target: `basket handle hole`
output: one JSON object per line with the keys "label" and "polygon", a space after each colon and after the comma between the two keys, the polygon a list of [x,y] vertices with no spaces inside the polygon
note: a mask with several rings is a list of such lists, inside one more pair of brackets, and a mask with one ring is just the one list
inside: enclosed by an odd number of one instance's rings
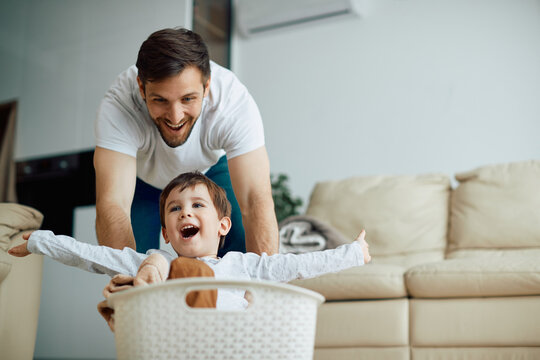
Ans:
{"label": "basket handle hole", "polygon": [[[186,293],[184,300],[187,306],[193,309],[214,308],[217,301],[218,288],[214,289],[210,288],[211,289],[198,290],[192,290]],[[242,309],[237,310],[242,311],[247,309],[254,304],[254,296],[252,292],[248,290],[242,289],[231,289],[222,289],[219,291],[226,291],[231,293],[238,297],[239,304],[242,301],[246,306]]]}

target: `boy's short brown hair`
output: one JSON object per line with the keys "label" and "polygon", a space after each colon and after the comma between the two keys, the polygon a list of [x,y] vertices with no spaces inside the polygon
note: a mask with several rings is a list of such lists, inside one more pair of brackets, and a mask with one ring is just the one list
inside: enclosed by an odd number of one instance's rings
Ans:
{"label": "boy's short brown hair", "polygon": [[[219,218],[227,217],[231,217],[231,205],[227,198],[226,191],[202,173],[196,171],[181,174],[170,181],[168,185],[161,192],[159,205],[161,226],[165,229],[165,203],[169,195],[174,189],[179,188],[179,191],[183,191],[188,188],[191,188],[199,184],[205,185],[209,193],[217,212]],[[221,248],[224,242],[225,236],[222,236],[218,247]]]}

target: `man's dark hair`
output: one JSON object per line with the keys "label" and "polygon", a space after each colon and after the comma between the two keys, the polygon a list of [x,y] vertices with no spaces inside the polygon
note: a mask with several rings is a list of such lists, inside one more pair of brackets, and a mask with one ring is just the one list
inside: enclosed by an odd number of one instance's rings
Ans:
{"label": "man's dark hair", "polygon": [[[231,217],[231,205],[227,198],[225,190],[205,175],[197,171],[180,174],[170,182],[162,191],[160,195],[160,201],[159,205],[160,209],[160,216],[161,226],[165,229],[165,209],[166,201],[170,193],[175,189],[181,192],[188,188],[192,188],[199,184],[205,185],[213,202],[220,219],[224,217]],[[222,248],[226,236],[222,236],[220,240],[218,248]]]}
{"label": "man's dark hair", "polygon": [[168,28],[152,33],[142,44],[139,51],[136,66],[138,70],[138,75],[144,85],[148,81],[158,81],[176,75],[188,67],[193,66],[197,67],[202,73],[202,82],[204,87],[210,76],[210,63],[208,50],[201,36],[187,29],[181,28]]}

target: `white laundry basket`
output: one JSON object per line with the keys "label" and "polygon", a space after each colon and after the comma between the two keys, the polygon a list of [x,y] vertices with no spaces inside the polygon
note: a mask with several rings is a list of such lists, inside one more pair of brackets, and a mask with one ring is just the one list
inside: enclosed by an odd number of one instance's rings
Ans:
{"label": "white laundry basket", "polygon": [[[263,281],[220,281],[210,278],[191,278],[170,280],[159,284],[136,288],[113,294],[108,298],[108,303],[115,311],[115,337],[118,359],[292,359],[312,359],[313,355],[317,310],[318,306],[324,302],[324,297],[312,291],[295,286]],[[247,309],[238,311],[228,311],[205,308],[190,308],[184,300],[189,291],[218,288],[247,289],[252,295],[252,303]]]}

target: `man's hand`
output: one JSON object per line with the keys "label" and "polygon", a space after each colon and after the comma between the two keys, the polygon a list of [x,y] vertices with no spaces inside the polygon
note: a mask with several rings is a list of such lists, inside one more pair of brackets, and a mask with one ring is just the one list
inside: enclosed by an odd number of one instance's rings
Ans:
{"label": "man's hand", "polygon": [[358,242],[362,249],[364,258],[364,264],[366,264],[370,262],[371,261],[371,257],[369,253],[369,244],[366,242],[365,237],[366,233],[364,229],[361,232],[355,240],[357,242]]}
{"label": "man's hand", "polygon": [[103,317],[106,321],[108,325],[113,333],[115,331],[114,326],[114,309],[108,307],[107,299],[111,294],[129,289],[133,287],[134,278],[132,276],[121,274],[116,274],[110,281],[104,289],[103,292],[105,299],[99,303],[97,307],[98,311]]}
{"label": "man's hand", "polygon": [[27,249],[27,242],[32,232],[22,234],[22,238],[26,241],[24,243],[14,247],[8,250],[8,253],[13,256],[20,257],[24,257],[32,253]]}

